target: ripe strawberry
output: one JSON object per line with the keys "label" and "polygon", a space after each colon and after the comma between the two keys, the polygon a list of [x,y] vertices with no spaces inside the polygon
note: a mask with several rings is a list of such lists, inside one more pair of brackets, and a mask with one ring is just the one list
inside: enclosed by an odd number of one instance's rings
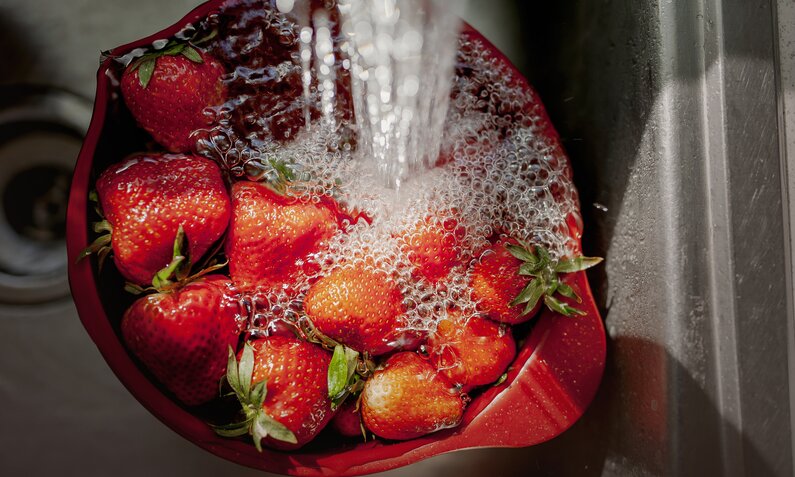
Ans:
{"label": "ripe strawberry", "polygon": [[534,316],[540,308],[542,301],[550,309],[565,316],[582,313],[581,311],[556,298],[555,294],[581,301],[572,288],[560,280],[559,274],[584,270],[601,262],[602,258],[582,257],[569,258],[558,261],[552,259],[546,249],[540,246],[533,246],[509,239],[501,239],[487,251],[473,268],[470,278],[470,284],[473,298],[478,301],[478,309],[492,319],[503,323],[514,324],[525,322]]}
{"label": "ripe strawberry", "polygon": [[478,309],[492,319],[503,323],[516,324],[531,319],[538,311],[540,307],[540,301],[530,310],[523,311],[525,307],[521,305],[509,305],[513,300],[526,287],[530,280],[525,276],[519,275],[519,271],[522,261],[512,255],[506,247],[513,242],[502,238],[486,252],[472,270],[470,280],[473,298],[478,302]]}
{"label": "ripe strawberry", "polygon": [[340,434],[347,437],[361,437],[363,433],[361,425],[361,416],[360,412],[357,408],[356,399],[350,398],[343,403],[332,420],[331,424],[334,429]]}
{"label": "ripe strawberry", "polygon": [[401,249],[414,267],[414,277],[423,278],[434,284],[449,274],[450,270],[459,263],[461,251],[460,242],[465,231],[455,218],[451,217],[442,219],[435,217],[429,216],[419,221],[403,233]]}
{"label": "ripe strawberry", "polygon": [[205,109],[223,104],[226,99],[226,88],[221,79],[224,71],[220,63],[211,56],[184,43],[173,42],[162,49],[148,54],[130,64],[121,77],[121,90],[126,104],[139,125],[153,136],[154,140],[172,152],[187,152],[193,149],[197,139],[191,136],[194,131],[208,127],[212,121],[212,114],[206,114]]}
{"label": "ripe strawberry", "polygon": [[361,353],[366,352],[373,356],[384,354],[409,344],[414,337],[400,330],[402,317],[404,310],[402,294],[385,272],[360,265],[344,265],[321,278],[311,287],[304,300],[304,310],[316,328],[329,337]]}
{"label": "ripe strawberry", "polygon": [[97,226],[112,233],[101,237],[83,253],[99,252],[102,257],[107,250],[102,250],[110,241],[114,254],[114,261],[121,274],[132,283],[139,285],[150,285],[156,272],[168,264],[172,256],[174,240],[181,225],[184,229],[189,241],[189,256],[198,259],[222,236],[229,222],[231,204],[219,168],[213,161],[197,156],[141,153],[110,167],[101,174],[96,184],[99,201],[106,220]]}
{"label": "ripe strawberry", "polygon": [[431,360],[438,370],[454,384],[460,386],[464,393],[477,386],[486,385],[497,381],[516,355],[516,346],[510,328],[481,317],[473,316],[466,319],[458,312],[451,312],[447,317],[439,322],[435,331],[430,336],[427,344]]}
{"label": "ripe strawberry", "polygon": [[230,276],[241,289],[248,290],[261,286],[270,287],[291,281],[300,268],[301,262],[322,246],[322,242],[333,236],[338,227],[337,217],[331,207],[324,203],[304,203],[275,192],[268,186],[261,183],[242,181],[232,185],[232,218],[229,234],[225,246],[230,268]]}
{"label": "ripe strawberry", "polygon": [[197,405],[210,401],[217,396],[219,379],[225,374],[228,346],[236,346],[240,329],[238,318],[239,308],[230,288],[232,283],[225,277],[218,275],[211,275],[172,290],[144,296],[136,301],[124,314],[121,325],[122,336],[129,349],[146,367],[152,374],[184,404]]}
{"label": "ripe strawberry", "polygon": [[382,438],[402,440],[414,438],[422,435],[458,425],[462,417],[465,404],[459,393],[445,377],[437,373],[433,366],[414,352],[401,352],[389,358],[382,369],[376,371],[367,381],[362,394],[361,407],[362,418],[366,428]]}
{"label": "ripe strawberry", "polygon": [[226,379],[241,403],[244,420],[234,424],[215,428],[220,435],[231,437],[251,433],[256,447],[261,450],[262,440],[269,447],[285,450],[297,449],[310,441],[323,429],[333,416],[330,399],[328,395],[327,372],[332,355],[321,347],[294,337],[274,335],[247,343],[239,354],[239,363],[230,349]]}

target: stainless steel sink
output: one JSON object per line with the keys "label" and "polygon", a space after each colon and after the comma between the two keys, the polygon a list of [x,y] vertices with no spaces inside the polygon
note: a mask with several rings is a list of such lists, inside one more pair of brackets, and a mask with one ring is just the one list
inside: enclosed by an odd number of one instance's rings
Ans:
{"label": "stainless steel sink", "polygon": [[[539,89],[572,157],[586,219],[586,252],[607,257],[606,265],[591,275],[610,336],[607,374],[596,400],[579,424],[554,441],[527,449],[473,450],[442,456],[384,474],[388,476],[653,475],[793,475],[793,372],[795,368],[790,191],[795,190],[786,152],[795,150],[795,6],[785,0],[574,0],[557,2],[471,1],[463,16],[505,50]],[[6,0],[0,6],[0,48],[5,53],[0,74],[0,350],[0,475],[43,475],[56,471],[70,475],[255,475],[254,471],[217,459],[178,437],[146,412],[116,380],[81,327],[67,293],[59,202],[64,193],[63,177],[74,158],[89,118],[100,51],[152,33],[177,20],[198,2],[185,0],[136,2],[85,0],[46,3]]]}

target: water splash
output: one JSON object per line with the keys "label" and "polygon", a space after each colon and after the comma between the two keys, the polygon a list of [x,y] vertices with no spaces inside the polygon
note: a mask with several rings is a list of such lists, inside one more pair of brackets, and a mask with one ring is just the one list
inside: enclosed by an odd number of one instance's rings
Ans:
{"label": "water splash", "polygon": [[431,167],[436,163],[442,141],[460,25],[458,17],[439,2],[428,0],[340,0],[338,5],[343,21],[341,28],[345,41],[341,49],[350,61],[352,98],[362,160],[372,161],[383,186],[397,189],[413,174]]}

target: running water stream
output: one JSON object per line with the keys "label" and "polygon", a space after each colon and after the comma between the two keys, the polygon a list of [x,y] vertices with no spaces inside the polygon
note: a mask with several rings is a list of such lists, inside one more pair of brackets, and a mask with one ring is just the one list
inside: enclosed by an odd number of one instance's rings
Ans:
{"label": "running water stream", "polygon": [[[305,23],[300,30],[300,53],[305,104],[311,104],[312,81],[316,81],[324,126],[336,129],[337,116],[336,93],[337,69],[340,65],[350,77],[350,90],[358,142],[357,154],[363,168],[371,170],[383,186],[398,191],[411,176],[435,165],[440,151],[452,81],[460,21],[449,6],[433,0],[339,0],[337,6],[341,18],[339,44],[335,44],[328,12],[320,8],[304,16]],[[285,13],[296,6],[291,0],[280,0],[276,6]],[[305,106],[304,116],[306,126],[311,127],[310,110]],[[335,52],[343,57],[336,59]]]}

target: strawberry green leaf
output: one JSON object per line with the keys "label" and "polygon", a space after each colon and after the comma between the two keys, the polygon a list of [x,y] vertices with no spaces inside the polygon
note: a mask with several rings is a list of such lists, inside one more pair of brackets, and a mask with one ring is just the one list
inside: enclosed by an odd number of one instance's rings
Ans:
{"label": "strawberry green leaf", "polygon": [[268,159],[271,166],[277,173],[280,179],[287,180],[293,180],[295,176],[294,171],[289,167],[288,163],[282,160],[274,159]]}
{"label": "strawberry green leaf", "polygon": [[240,387],[240,383],[238,371],[238,365],[235,352],[233,348],[230,345],[228,348],[228,358],[226,378],[229,385],[238,396],[242,395]]}
{"label": "strawberry green leaf", "polygon": [[186,43],[173,43],[168,46],[159,52],[155,53],[155,55],[160,56],[175,56],[182,53],[186,47]]}
{"label": "strawberry green leaf", "polygon": [[199,63],[199,64],[203,63],[203,59],[199,53],[192,47],[188,45],[184,45],[184,49],[182,49],[180,53],[189,60],[195,63]]}
{"label": "strawberry green leaf", "polygon": [[96,190],[91,190],[89,193],[88,197],[89,201],[96,203],[100,202],[99,201],[98,194]]}
{"label": "strawberry green leaf", "polygon": [[124,290],[134,295],[139,295],[145,292],[144,288],[140,286],[130,282],[125,282]]}
{"label": "strawberry green leaf", "polygon": [[546,290],[546,284],[544,280],[540,278],[534,278],[530,282],[509,305],[512,307],[520,304],[527,303],[527,306],[525,312],[528,312],[533,309]]}
{"label": "strawberry green leaf", "polygon": [[189,248],[187,244],[187,239],[183,227],[180,226],[176,235],[173,246],[172,261],[164,268],[158,271],[154,276],[152,284],[155,289],[163,290],[172,285],[172,278],[176,278],[177,281],[184,281],[190,270],[190,261],[187,255]]}
{"label": "strawberry green leaf", "polygon": [[238,373],[239,387],[241,395],[248,399],[251,393],[251,387],[254,364],[254,352],[253,348],[249,343],[245,343],[238,366]]}
{"label": "strawberry green leaf", "polygon": [[98,257],[97,255],[98,260],[97,265],[99,273],[103,270],[104,264],[108,255],[111,253],[112,249],[111,247],[103,247],[98,253]]}
{"label": "strawberry green leaf", "polygon": [[568,317],[572,316],[574,314],[581,315],[585,315],[586,313],[558,300],[551,296],[548,295],[543,298],[545,303],[551,310],[561,314]]}
{"label": "strawberry green leaf", "polygon": [[147,54],[140,57],[135,60],[131,63],[130,64],[128,68],[129,68],[130,73],[134,72],[143,62],[151,58],[151,55]]}
{"label": "strawberry green leaf", "polygon": [[257,409],[261,408],[267,395],[267,387],[266,389],[267,380],[263,380],[254,385],[251,391],[250,396],[251,405]]}
{"label": "strawberry green leaf", "polygon": [[106,220],[103,220],[99,222],[94,222],[93,227],[94,232],[99,233],[108,232],[112,233],[112,227],[110,223]]}
{"label": "strawberry green leaf", "polygon": [[506,248],[514,257],[527,263],[534,265],[538,264],[539,260],[529,249],[519,246],[511,244],[506,244]]}
{"label": "strawberry green leaf", "polygon": [[100,236],[90,245],[81,252],[76,261],[78,262],[85,258],[93,253],[99,253],[102,249],[107,247],[111,242],[111,235],[106,234]]}
{"label": "strawberry green leaf", "polygon": [[146,88],[151,80],[155,68],[156,62],[156,57],[150,57],[141,62],[138,71],[139,82],[142,88]]}
{"label": "strawberry green leaf", "polygon": [[183,247],[185,240],[185,235],[184,228],[180,225],[174,240],[173,247],[172,257],[176,258],[176,257],[184,255],[182,253]]}
{"label": "strawberry green leaf", "polygon": [[579,303],[582,303],[582,300],[573,289],[573,288],[568,285],[564,283],[559,283],[557,288],[557,292],[561,295],[569,298],[574,299]]}
{"label": "strawberry green leaf", "polygon": [[560,283],[558,277],[556,273],[548,273],[547,284],[545,294],[550,295],[550,296],[557,292],[558,287]]}
{"label": "strawberry green leaf", "polygon": [[277,440],[293,444],[297,444],[297,439],[292,431],[282,424],[274,419],[264,412],[258,413],[253,426],[253,435],[255,446],[258,451],[262,452],[261,444],[261,440],[266,437],[270,437]]}
{"label": "strawberry green leaf", "polygon": [[250,419],[245,421],[224,425],[218,426],[210,424],[211,428],[220,436],[225,437],[236,437],[244,435],[248,433],[253,419]]}
{"label": "strawberry green leaf", "polygon": [[216,37],[218,33],[217,29],[213,29],[210,33],[201,38],[197,40],[192,40],[193,45],[200,45]]}
{"label": "strawberry green leaf", "polygon": [[570,273],[585,270],[594,266],[602,262],[604,260],[599,257],[585,257],[582,256],[560,261],[555,268],[555,271],[559,273]]}
{"label": "strawberry green leaf", "polygon": [[540,270],[540,262],[532,263],[526,262],[519,266],[519,275],[528,276],[532,276],[537,274]]}
{"label": "strawberry green leaf", "polygon": [[348,382],[348,363],[346,357],[345,347],[342,345],[337,345],[334,350],[332,358],[328,368],[328,373],[327,377],[328,383],[328,393],[330,398],[334,398],[343,392]]}
{"label": "strawberry green leaf", "polygon": [[538,245],[535,247],[539,258],[540,263],[539,268],[543,268],[553,262],[548,251],[542,246]]}
{"label": "strawberry green leaf", "polygon": [[167,266],[156,273],[152,282],[153,287],[157,289],[162,289],[171,284],[170,278],[176,271],[185,258],[182,256],[177,256]]}

